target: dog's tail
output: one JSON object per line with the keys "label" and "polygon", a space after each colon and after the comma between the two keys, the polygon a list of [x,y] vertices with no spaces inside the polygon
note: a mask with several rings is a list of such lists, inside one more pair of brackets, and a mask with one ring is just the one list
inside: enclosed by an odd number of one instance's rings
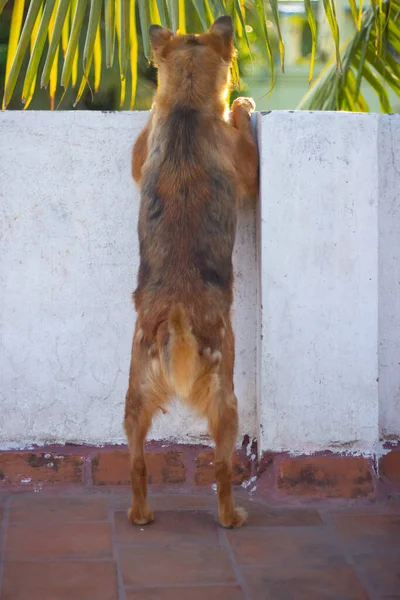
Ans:
{"label": "dog's tail", "polygon": [[182,398],[186,398],[190,395],[193,385],[198,373],[199,363],[199,350],[196,338],[193,334],[190,322],[186,311],[183,305],[178,302],[170,311],[168,321],[168,328],[170,337],[168,346],[169,362],[169,377],[176,394]]}

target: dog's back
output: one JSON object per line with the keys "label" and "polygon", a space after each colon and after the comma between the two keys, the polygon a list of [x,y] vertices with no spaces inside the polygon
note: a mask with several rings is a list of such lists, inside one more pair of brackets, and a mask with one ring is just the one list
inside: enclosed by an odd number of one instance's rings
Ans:
{"label": "dog's back", "polygon": [[149,160],[145,167],[142,182],[139,232],[141,260],[135,299],[143,331],[149,341],[153,340],[160,323],[168,318],[168,314],[173,304],[182,303],[188,313],[196,337],[204,338],[204,344],[215,346],[215,342],[206,338],[215,337],[215,326],[229,311],[232,298],[232,256],[236,225],[236,199],[235,180],[229,168],[223,166],[223,160],[217,161],[216,151],[221,143],[218,139],[217,124],[208,122],[199,110],[177,106],[154,132],[151,142]]}
{"label": "dog's back", "polygon": [[[139,225],[140,253],[140,266],[135,301],[144,337],[151,345],[158,334],[158,344],[167,358],[174,393],[185,396],[190,394],[192,382],[198,371],[189,350],[195,342],[189,343],[188,334],[192,331],[199,355],[207,348],[212,354],[220,350],[225,331],[224,324],[230,310],[233,284],[232,255],[236,226],[236,194],[234,174],[223,159],[223,143],[224,127],[204,116],[200,110],[177,105],[155,129],[150,143],[149,158],[143,173]],[[171,335],[177,336],[178,321],[187,341],[181,336],[179,357]],[[187,373],[185,378],[178,376],[178,372]]]}

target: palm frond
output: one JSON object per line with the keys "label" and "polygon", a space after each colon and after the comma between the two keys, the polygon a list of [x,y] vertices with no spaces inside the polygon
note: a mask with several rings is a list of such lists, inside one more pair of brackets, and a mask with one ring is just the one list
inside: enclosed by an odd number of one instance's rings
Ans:
{"label": "palm frond", "polygon": [[8,0],[0,0],[0,16],[2,12]]}
{"label": "palm frond", "polygon": [[138,61],[138,42],[136,32],[136,12],[135,8],[136,0],[132,0],[130,15],[131,22],[130,25],[130,53],[131,81],[131,92],[130,109],[133,110],[135,104],[137,87],[138,73],[137,63]]}
{"label": "palm frond", "polygon": [[379,98],[381,111],[387,113],[393,112],[386,89],[390,88],[396,95],[400,97],[400,0],[392,0],[381,5],[374,3],[364,11],[361,25],[352,38],[346,42],[341,50],[342,72],[337,72],[333,59],[322,72],[314,83],[297,108],[313,110],[349,110],[368,111],[368,106],[360,92],[364,84],[371,86]]}
{"label": "palm frond", "polygon": [[312,7],[311,0],[304,0],[305,7],[308,21],[312,37],[312,43],[310,60],[309,81],[312,82],[314,69],[316,54],[317,32],[317,25],[315,15]]}
{"label": "palm frond", "polygon": [[[215,18],[223,14],[232,14],[237,32],[235,42],[251,54],[253,50],[247,31],[250,21],[258,38],[257,43],[262,50],[268,65],[265,75],[266,89],[272,90],[276,77],[275,60],[279,57],[283,71],[285,51],[279,11],[279,0],[166,0],[60,0],[14,0],[4,86],[3,109],[8,105],[14,93],[18,79],[23,77],[22,102],[30,102],[35,90],[34,83],[38,77],[42,88],[51,84],[51,94],[60,83],[64,90],[75,86],[79,74],[80,82],[77,98],[78,102],[87,84],[96,92],[101,86],[100,81],[103,65],[109,69],[113,64],[116,44],[121,88],[121,101],[125,100],[126,89],[130,90],[129,104],[132,109],[135,104],[140,56],[150,57],[148,27],[152,21],[182,33],[207,29]],[[323,72],[307,94],[302,106],[323,107],[333,109],[346,106],[365,106],[359,93],[364,81],[373,87],[380,98],[382,107],[388,108],[387,99],[380,84],[389,86],[398,93],[400,44],[399,13],[399,0],[370,0],[371,4],[363,11],[362,0],[348,0],[354,20],[359,29],[352,38],[340,49],[340,35],[334,0],[321,0],[335,47],[335,56],[327,70]],[[312,37],[309,79],[312,81],[317,47],[317,24],[311,0],[304,0],[305,11]],[[24,67],[24,60],[30,44],[30,58],[28,66]],[[58,72],[58,58],[60,47],[62,51],[60,76]],[[274,43],[269,26],[274,22]],[[0,14],[7,1],[0,0]],[[40,68],[42,56],[45,65]]]}
{"label": "palm frond", "polygon": [[[18,42],[22,24],[25,0],[15,0],[13,10],[8,49],[5,74],[5,90],[9,79],[11,70],[15,60],[18,47]],[[3,109],[7,107],[6,98],[4,95],[2,106]]]}
{"label": "palm frond", "polygon": [[[42,14],[42,8],[41,6],[35,22],[32,32],[30,43],[30,54],[32,58],[38,36],[39,30]],[[27,110],[33,97],[34,92],[36,85],[36,80],[37,78],[35,73],[29,89],[28,88],[25,101],[24,110]]]}
{"label": "palm frond", "polygon": [[83,74],[81,82],[75,102],[75,106],[78,103],[86,86],[89,82],[89,74],[93,58],[96,38],[98,32],[100,21],[102,4],[102,0],[91,0],[90,12],[83,57]]}
{"label": "palm frond", "polygon": [[[57,44],[55,52],[55,57],[52,65],[50,70],[49,83],[50,109],[54,111],[55,103],[55,96],[57,88],[58,74],[58,66],[59,48],[59,44]],[[49,27],[48,34],[50,43],[54,32],[56,15],[56,11],[54,11],[51,17]]]}
{"label": "palm frond", "polygon": [[107,68],[111,68],[113,64],[114,55],[115,35],[115,0],[105,0],[105,35],[106,57],[106,64]]}

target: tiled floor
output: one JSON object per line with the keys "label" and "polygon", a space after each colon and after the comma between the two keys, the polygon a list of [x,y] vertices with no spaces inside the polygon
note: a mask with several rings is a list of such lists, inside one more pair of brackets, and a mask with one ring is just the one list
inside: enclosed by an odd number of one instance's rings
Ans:
{"label": "tiled floor", "polygon": [[208,495],[154,495],[151,503],[156,512],[156,523],[146,527],[134,527],[127,522],[125,510],[129,503],[129,494],[104,490],[101,494],[69,495],[39,493],[0,495],[0,600],[387,600],[400,600],[400,501],[393,501],[383,506],[371,505],[347,508],[321,504],[316,507],[273,507],[245,500],[241,503],[250,511],[249,523],[240,530],[229,531],[219,528],[215,521],[215,498]]}

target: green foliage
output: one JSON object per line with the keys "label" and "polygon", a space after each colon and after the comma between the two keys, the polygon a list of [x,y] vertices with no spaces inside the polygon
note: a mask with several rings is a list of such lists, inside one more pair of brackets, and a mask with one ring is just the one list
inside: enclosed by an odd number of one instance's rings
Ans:
{"label": "green foliage", "polygon": [[387,113],[392,112],[392,108],[386,88],[390,88],[400,97],[400,0],[392,0],[383,4],[381,8],[375,4],[367,7],[359,21],[359,15],[354,10],[353,15],[358,24],[358,29],[352,38],[347,41],[341,51],[341,62],[342,66],[339,70],[332,60],[317,79],[298,107],[302,109],[327,110],[368,111],[369,107],[360,89],[364,82],[373,88],[379,98],[381,111]]}
{"label": "green foliage", "polygon": [[[266,94],[273,89],[279,62],[283,71],[285,51],[278,0],[188,0],[0,0],[0,68],[0,78],[4,81],[3,108],[15,103],[19,96],[26,108],[47,87],[52,108],[60,101],[69,104],[87,101],[87,97],[98,91],[100,97],[112,87],[112,96],[119,96],[119,106],[126,108],[144,108],[154,89],[154,73],[150,64],[150,50],[147,30],[150,23],[158,23],[179,32],[200,32],[206,30],[217,17],[223,14],[232,14],[235,26],[235,44],[238,50],[238,59],[232,70],[236,86],[233,95],[239,94],[241,76],[246,65],[264,65]],[[362,4],[356,5],[356,0],[348,0],[356,27],[355,35],[340,48],[340,36],[334,0],[321,0],[329,25],[335,49],[335,57],[314,83],[300,108],[362,110],[368,108],[360,90],[364,81],[374,88],[380,99],[382,111],[391,110],[386,89],[387,85],[400,96],[399,69],[400,55],[399,0],[373,1],[362,11]],[[309,26],[310,67],[308,77],[312,80],[316,55],[318,29],[312,0],[304,0],[305,13]],[[4,64],[4,22],[9,22],[7,60]]]}

